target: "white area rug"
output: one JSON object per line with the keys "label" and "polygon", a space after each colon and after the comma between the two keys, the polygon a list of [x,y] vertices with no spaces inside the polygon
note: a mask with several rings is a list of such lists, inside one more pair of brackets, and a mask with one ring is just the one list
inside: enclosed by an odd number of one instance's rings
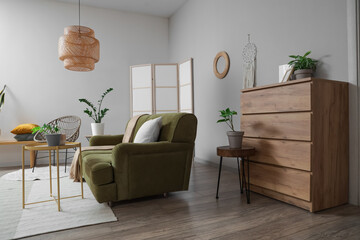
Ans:
{"label": "white area rug", "polygon": [[[30,170],[29,168],[25,169],[25,180],[28,181],[41,180],[45,180],[50,178],[49,173],[49,167],[35,167],[34,172],[32,172],[32,167]],[[22,179],[22,169],[19,169],[19,170],[5,174],[0,178],[4,180],[17,181],[21,181]],[[65,167],[60,165],[59,170],[59,174],[60,178],[66,177],[69,176],[70,167],[67,167],[67,171],[65,174]],[[57,178],[57,169],[56,165],[51,167],[52,175],[52,179]]]}
{"label": "white area rug", "polygon": [[[57,212],[57,205],[55,201],[30,205],[27,205],[25,209],[22,209],[22,193],[21,182],[15,181],[9,181],[0,179],[0,239],[13,239],[72,228],[89,225],[107,222],[118,221],[111,209],[106,203],[100,204],[96,201],[86,183],[84,181],[84,200],[79,197],[61,200],[61,212]],[[31,202],[51,199],[49,196],[49,180],[41,180],[43,181],[26,182],[26,191],[27,195],[26,202]],[[71,179],[65,178],[61,178],[60,186],[61,192],[61,197],[81,194],[80,183],[74,183]],[[53,181],[53,193],[57,193],[56,181]]]}

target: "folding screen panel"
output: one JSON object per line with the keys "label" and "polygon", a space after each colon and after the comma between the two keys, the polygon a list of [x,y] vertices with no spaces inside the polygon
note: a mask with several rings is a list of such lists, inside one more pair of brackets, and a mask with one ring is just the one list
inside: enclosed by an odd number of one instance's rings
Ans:
{"label": "folding screen panel", "polygon": [[178,104],[178,64],[154,64],[154,87],[155,113],[161,113],[178,112],[179,107]]}
{"label": "folding screen panel", "polygon": [[179,112],[183,112],[194,113],[193,94],[193,62],[192,58],[188,60],[179,64]]}
{"label": "folding screen panel", "polygon": [[130,71],[131,76],[130,87],[130,103],[131,101],[130,112],[131,116],[135,116],[141,114],[151,114],[154,112],[153,105],[154,107],[153,100],[154,102],[153,95],[152,67],[150,63],[146,65],[131,66]]}
{"label": "folding screen panel", "polygon": [[193,102],[193,63],[192,58],[180,64],[148,64],[132,66],[130,68],[130,113],[131,117],[141,114],[167,113],[176,112],[187,112],[194,113]]}

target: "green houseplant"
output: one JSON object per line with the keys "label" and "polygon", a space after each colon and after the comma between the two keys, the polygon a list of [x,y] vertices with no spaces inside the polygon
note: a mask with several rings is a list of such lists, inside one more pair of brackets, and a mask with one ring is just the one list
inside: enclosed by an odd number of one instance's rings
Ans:
{"label": "green houseplant", "polygon": [[48,144],[48,146],[55,146],[64,145],[65,143],[64,139],[62,139],[63,134],[60,134],[60,129],[57,125],[43,124],[43,126],[36,127],[32,129],[32,132],[33,134],[39,132],[44,134]]}
{"label": "green houseplant", "polygon": [[[0,110],[1,112],[1,108],[4,104],[5,100],[5,93],[6,85],[4,85],[4,86],[0,93]],[[1,134],[1,128],[0,130],[0,136]]]}
{"label": "green houseplant", "polygon": [[5,92],[6,86],[5,84],[3,88],[0,92],[0,110],[1,112],[1,108],[4,104],[5,100]]}
{"label": "green houseplant", "polygon": [[294,67],[294,71],[295,79],[299,79],[309,77],[311,77],[316,69],[316,65],[318,62],[318,61],[311,58],[307,57],[311,52],[312,51],[307,51],[303,56],[297,55],[291,55],[288,57],[293,58],[288,64],[293,66]]}
{"label": "green houseplant", "polygon": [[113,88],[108,88],[101,96],[101,98],[97,101],[98,105],[96,106],[88,100],[84,98],[78,100],[88,105],[89,108],[86,108],[84,111],[88,116],[94,120],[94,123],[91,123],[92,135],[103,135],[104,133],[104,123],[101,122],[104,117],[109,110],[110,109],[106,108],[102,109],[102,103],[106,95],[112,91],[113,91]]}
{"label": "green houseplant", "polygon": [[235,131],[233,123],[233,116],[238,114],[236,113],[238,112],[230,110],[230,108],[226,108],[225,110],[219,110],[221,119],[218,120],[217,123],[221,123],[223,122],[227,124],[231,130],[232,131],[228,131],[227,134],[229,142],[229,147],[232,148],[241,148],[242,146],[242,141],[244,133],[243,131]]}

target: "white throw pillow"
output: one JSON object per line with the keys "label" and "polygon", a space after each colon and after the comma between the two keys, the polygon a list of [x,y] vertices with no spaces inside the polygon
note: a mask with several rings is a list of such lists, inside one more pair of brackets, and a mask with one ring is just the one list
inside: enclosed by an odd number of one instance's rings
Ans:
{"label": "white throw pillow", "polygon": [[160,131],[162,124],[162,117],[160,117],[158,118],[146,121],[140,128],[137,133],[134,140],[134,143],[144,143],[155,142],[158,140]]}

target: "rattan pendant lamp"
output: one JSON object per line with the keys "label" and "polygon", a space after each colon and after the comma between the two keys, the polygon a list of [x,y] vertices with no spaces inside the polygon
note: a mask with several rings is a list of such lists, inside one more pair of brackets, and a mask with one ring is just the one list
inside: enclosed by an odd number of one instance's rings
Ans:
{"label": "rattan pendant lamp", "polygon": [[64,67],[69,70],[74,71],[92,71],[95,67],[95,63],[99,62],[99,41],[95,37],[94,31],[90,28],[80,25],[80,0],[79,1],[79,25],[75,25],[69,26],[64,29],[64,35],[59,38],[58,49],[59,59],[64,62]]}

